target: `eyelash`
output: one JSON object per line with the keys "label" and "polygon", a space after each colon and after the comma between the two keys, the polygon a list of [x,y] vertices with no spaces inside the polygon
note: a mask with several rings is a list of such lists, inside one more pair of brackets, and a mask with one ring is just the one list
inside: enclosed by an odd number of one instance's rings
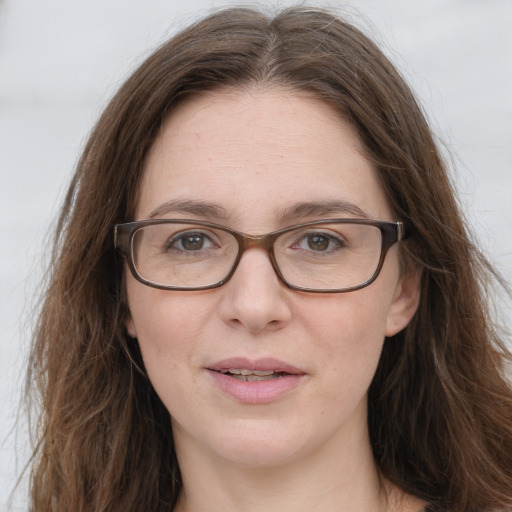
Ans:
{"label": "eyelash", "polygon": [[[216,245],[213,241],[211,237],[204,233],[192,231],[193,232],[181,232],[174,235],[167,240],[164,246],[165,251],[169,251],[173,250],[178,251],[182,253],[187,253],[192,254],[201,252],[205,249],[202,245],[198,250],[187,249],[183,247],[183,239],[190,238],[196,236],[202,238],[203,244],[209,242],[212,246]],[[175,247],[180,242],[183,248]]]}
{"label": "eyelash", "polygon": [[301,249],[300,244],[304,242],[308,243],[307,242],[308,238],[317,236],[319,237],[326,238],[329,244],[333,243],[337,246],[332,249],[327,248],[325,251],[316,251],[310,247],[308,248],[313,252],[324,253],[328,253],[344,248],[348,246],[347,242],[345,238],[340,236],[334,236],[326,233],[320,232],[310,232],[302,234],[292,246],[296,245],[298,249]]}

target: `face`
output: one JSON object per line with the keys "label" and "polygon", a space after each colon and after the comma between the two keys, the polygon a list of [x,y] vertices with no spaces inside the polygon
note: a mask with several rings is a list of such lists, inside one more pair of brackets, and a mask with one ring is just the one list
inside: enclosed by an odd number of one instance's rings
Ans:
{"label": "face", "polygon": [[[349,293],[317,294],[292,291],[278,279],[263,248],[247,249],[232,279],[220,288],[203,291],[165,291],[139,284],[127,270],[127,293],[131,317],[126,324],[129,334],[138,340],[150,380],[171,415],[178,455],[197,454],[247,465],[277,465],[367,443],[366,418],[366,397],[385,339],[405,327],[416,309],[417,291],[411,280],[400,275],[397,244],[389,251],[378,279],[366,288]],[[166,122],[147,159],[136,210],[136,220],[154,217],[205,220],[250,234],[264,234],[293,224],[333,217],[355,217],[354,210],[374,220],[395,220],[371,164],[364,158],[352,128],[329,106],[300,94],[276,89],[247,91],[224,91],[191,99],[179,106]],[[249,383],[220,372],[227,369],[282,373],[283,377]]]}

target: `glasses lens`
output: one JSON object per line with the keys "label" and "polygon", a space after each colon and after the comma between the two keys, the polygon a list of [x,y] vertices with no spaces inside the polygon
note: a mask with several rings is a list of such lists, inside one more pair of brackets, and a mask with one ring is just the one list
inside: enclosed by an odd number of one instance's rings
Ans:
{"label": "glasses lens", "polygon": [[332,290],[356,287],[364,283],[373,277],[378,267],[381,253],[382,237],[380,229],[372,225],[344,223],[328,223],[302,227],[284,233],[277,239],[274,247],[275,259],[284,279],[292,286],[320,290]]}
{"label": "glasses lens", "polygon": [[191,224],[163,223],[143,227],[135,232],[132,243],[132,249],[134,265],[139,276],[153,284],[185,288],[192,288],[210,286],[223,280],[229,273],[237,256],[238,246],[236,239],[228,232],[218,229]]}

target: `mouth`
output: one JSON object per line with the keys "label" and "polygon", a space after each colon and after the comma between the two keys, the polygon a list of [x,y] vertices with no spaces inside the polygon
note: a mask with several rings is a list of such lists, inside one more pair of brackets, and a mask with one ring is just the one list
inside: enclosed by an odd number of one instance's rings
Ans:
{"label": "mouth", "polygon": [[233,357],[208,366],[209,370],[240,380],[247,381],[253,381],[277,379],[288,376],[295,376],[305,374],[302,370],[280,360],[272,358],[264,358],[253,360],[242,357]]}
{"label": "mouth", "polygon": [[233,357],[214,363],[206,368],[210,373],[217,389],[230,398],[240,403],[252,405],[260,405],[269,403],[283,398],[301,385],[307,375],[303,370],[283,361],[273,358],[250,359],[245,357]]}
{"label": "mouth", "polygon": [[228,369],[224,369],[218,370],[218,373],[231,377],[237,380],[248,382],[253,382],[271,380],[291,375],[291,374],[283,371],[265,370],[254,370],[242,369],[230,368]]}

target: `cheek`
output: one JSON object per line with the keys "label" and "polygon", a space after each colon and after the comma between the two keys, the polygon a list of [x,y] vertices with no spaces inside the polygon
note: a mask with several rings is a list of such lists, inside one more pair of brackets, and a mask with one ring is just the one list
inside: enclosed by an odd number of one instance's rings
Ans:
{"label": "cheek", "polygon": [[341,349],[350,353],[362,351],[374,352],[375,346],[380,347],[384,341],[389,314],[392,310],[400,274],[398,259],[392,247],[377,279],[367,287],[351,292],[338,294],[312,295],[305,299],[302,310],[297,313],[307,324],[307,328],[312,331],[319,329],[323,334],[316,339],[332,340],[334,349]]}
{"label": "cheek", "polygon": [[384,296],[380,304],[366,299],[365,289],[352,292],[351,296],[323,297],[313,303],[309,302],[303,312],[299,314],[309,331],[317,331],[317,336],[312,337],[319,343],[325,342],[332,344],[333,351],[341,348],[349,350],[355,346],[366,348],[376,343],[384,341],[387,315],[389,308],[388,297]]}
{"label": "cheek", "polygon": [[196,294],[193,301],[190,294],[155,289],[141,284],[132,278],[127,280],[127,288],[128,304],[130,312],[130,323],[135,335],[141,344],[154,346],[160,350],[169,349],[171,345],[175,347],[182,344],[186,346],[191,339],[195,339],[204,325],[209,314],[208,302],[205,297],[201,298]]}
{"label": "cheek", "polygon": [[347,295],[315,297],[313,302],[301,314],[305,329],[311,333],[308,337],[316,347],[315,353],[322,354],[324,378],[332,380],[332,389],[344,388],[344,394],[358,396],[365,392],[372,379],[379,361],[382,348],[385,338],[386,319],[390,301],[389,293],[383,294],[379,300],[375,300],[375,290],[370,287]]}
{"label": "cheek", "polygon": [[150,379],[156,390],[163,400],[180,386],[181,376],[194,362],[194,355],[198,352],[197,347],[201,344],[204,337],[204,329],[211,314],[206,298],[188,296],[177,292],[170,293],[167,291],[154,289],[133,281],[127,283],[128,303],[131,317],[129,321],[133,327],[139,345],[146,370]]}

